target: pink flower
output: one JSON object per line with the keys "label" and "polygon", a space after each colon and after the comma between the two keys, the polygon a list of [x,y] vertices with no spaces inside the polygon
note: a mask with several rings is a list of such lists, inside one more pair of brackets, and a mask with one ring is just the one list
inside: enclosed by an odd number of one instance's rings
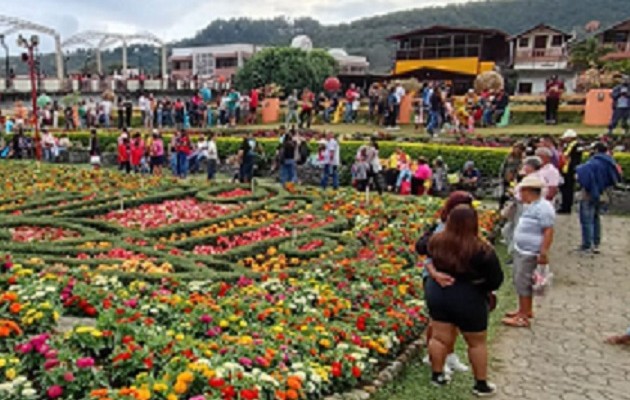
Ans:
{"label": "pink flower", "polygon": [[239,363],[245,367],[249,367],[248,368],[252,367],[253,362],[252,361],[252,360],[246,357],[242,357],[240,358],[239,359]]}
{"label": "pink flower", "polygon": [[85,357],[87,358],[83,358],[77,359],[76,364],[78,368],[88,368],[93,367],[95,363],[94,359],[90,357]]}
{"label": "pink flower", "polygon": [[50,346],[47,345],[47,344],[43,344],[37,348],[37,352],[41,354],[46,354],[50,350]]}
{"label": "pink flower", "polygon": [[60,364],[59,360],[55,359],[49,359],[45,361],[44,366],[45,370],[49,370],[59,365]]}
{"label": "pink flower", "polygon": [[49,387],[47,391],[47,394],[50,399],[60,398],[63,394],[63,389],[62,387],[58,385],[54,385],[54,386]]}
{"label": "pink flower", "polygon": [[65,372],[63,376],[64,381],[69,382],[73,382],[75,378],[72,372]]}
{"label": "pink flower", "polygon": [[131,308],[136,308],[137,306],[137,300],[135,299],[130,299],[124,303],[125,305]]}
{"label": "pink flower", "polygon": [[25,354],[29,353],[33,350],[33,346],[29,343],[23,343],[25,344],[20,344],[16,346],[16,351],[20,353]]}
{"label": "pink flower", "polygon": [[50,350],[45,354],[45,358],[48,359],[55,359],[57,358],[58,352],[55,350]]}
{"label": "pink flower", "polygon": [[188,400],[206,400],[205,396],[203,395],[200,395],[192,397]]}
{"label": "pink flower", "polygon": [[206,324],[207,324],[211,323],[213,319],[212,318],[210,315],[205,314],[200,317],[200,322]]}

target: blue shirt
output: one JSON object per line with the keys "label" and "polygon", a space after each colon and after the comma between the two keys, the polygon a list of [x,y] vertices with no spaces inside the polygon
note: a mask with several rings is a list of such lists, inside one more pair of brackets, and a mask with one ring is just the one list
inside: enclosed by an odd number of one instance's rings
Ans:
{"label": "blue shirt", "polygon": [[553,205],[548,201],[542,198],[528,205],[524,205],[524,210],[518,222],[514,232],[514,245],[516,250],[520,253],[526,255],[539,255],[543,239],[543,231],[547,228],[553,227],[555,220],[555,211]]}

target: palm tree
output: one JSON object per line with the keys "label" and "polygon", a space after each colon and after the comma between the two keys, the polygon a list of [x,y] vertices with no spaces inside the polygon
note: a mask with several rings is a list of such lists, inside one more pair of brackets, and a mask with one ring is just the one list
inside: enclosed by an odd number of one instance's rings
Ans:
{"label": "palm tree", "polygon": [[601,67],[604,63],[602,59],[605,55],[613,51],[613,47],[601,45],[595,37],[592,37],[576,44],[571,50],[571,61],[573,65],[579,68],[584,69],[591,67],[595,67],[597,68]]}

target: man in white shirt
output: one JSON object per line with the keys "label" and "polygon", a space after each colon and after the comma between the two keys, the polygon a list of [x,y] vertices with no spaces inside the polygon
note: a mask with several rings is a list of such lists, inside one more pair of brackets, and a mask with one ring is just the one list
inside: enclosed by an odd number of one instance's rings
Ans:
{"label": "man in white shirt", "polygon": [[100,105],[101,105],[104,117],[104,126],[107,128],[111,127],[110,126],[110,118],[112,106],[112,102],[107,99],[105,99],[101,101]]}
{"label": "man in white shirt", "polygon": [[338,176],[338,171],[340,164],[340,150],[339,145],[333,133],[329,131],[323,163],[324,169],[321,183],[322,189],[326,189],[329,179],[332,175],[333,183],[333,187],[336,191],[339,185]]}
{"label": "man in white shirt", "polygon": [[138,100],[138,105],[141,111],[141,116],[142,122],[145,128],[148,126],[147,123],[148,114],[147,111],[150,107],[149,104],[150,104],[148,99],[147,98],[143,93]]}

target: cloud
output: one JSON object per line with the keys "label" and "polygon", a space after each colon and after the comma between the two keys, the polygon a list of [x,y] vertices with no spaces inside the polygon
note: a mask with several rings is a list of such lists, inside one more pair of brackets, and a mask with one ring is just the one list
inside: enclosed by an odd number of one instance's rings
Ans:
{"label": "cloud", "polygon": [[[281,15],[294,18],[308,16],[330,24],[350,21],[378,14],[431,5],[442,5],[455,2],[464,2],[469,0],[375,0],[368,2],[357,0],[300,0],[298,4],[293,0],[188,0],[181,2],[169,0],[31,0],[32,6],[25,6],[23,2],[15,1],[5,1],[0,14],[24,19],[54,28],[65,38],[79,31],[91,29],[112,32],[133,33],[143,31],[149,31],[168,41],[190,37],[210,23],[213,19],[238,17],[259,18],[268,18]],[[43,51],[52,50],[52,41],[42,38]],[[0,24],[0,31],[4,30]]]}

